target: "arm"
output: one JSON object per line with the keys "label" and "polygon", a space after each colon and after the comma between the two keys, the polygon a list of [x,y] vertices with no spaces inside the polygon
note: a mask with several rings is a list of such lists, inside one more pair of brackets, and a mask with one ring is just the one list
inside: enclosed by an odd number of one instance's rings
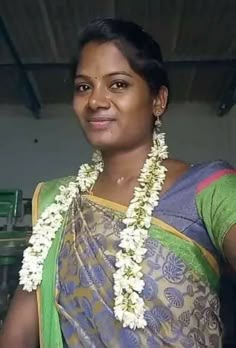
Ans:
{"label": "arm", "polygon": [[223,245],[224,253],[225,256],[233,270],[236,272],[236,224],[232,226],[227,234],[226,234]]}
{"label": "arm", "polygon": [[205,225],[209,235],[215,247],[225,258],[228,262],[230,267],[236,271],[236,190],[236,170],[226,163],[221,161],[213,162],[209,170],[209,174],[198,184],[196,201],[199,214]]}
{"label": "arm", "polygon": [[37,307],[36,293],[34,292],[29,293],[19,288],[16,292],[13,299],[6,319],[0,337],[0,348],[4,348],[8,347],[15,348],[38,348],[38,337],[39,335]]}

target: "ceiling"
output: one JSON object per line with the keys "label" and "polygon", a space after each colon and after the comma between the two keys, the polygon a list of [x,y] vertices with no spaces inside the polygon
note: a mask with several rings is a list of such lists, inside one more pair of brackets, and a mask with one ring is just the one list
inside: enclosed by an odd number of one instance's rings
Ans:
{"label": "ceiling", "polygon": [[234,104],[236,97],[236,0],[94,0],[13,0],[0,0],[0,12],[1,16],[0,29],[0,77],[2,82],[0,86],[0,103],[24,103],[37,114],[42,104],[53,103],[70,103],[72,95],[72,78],[70,68],[71,59],[76,54],[77,35],[79,30],[91,19],[101,16],[117,17],[135,21],[149,31],[160,44],[169,70],[172,100],[176,102],[189,101],[202,101],[216,104],[226,111]]}

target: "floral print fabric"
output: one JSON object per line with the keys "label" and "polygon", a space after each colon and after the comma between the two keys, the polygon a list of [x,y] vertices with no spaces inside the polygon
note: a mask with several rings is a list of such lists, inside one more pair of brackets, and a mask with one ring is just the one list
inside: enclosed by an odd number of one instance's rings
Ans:
{"label": "floral print fabric", "polygon": [[[127,347],[131,348],[148,347],[152,348],[165,347],[181,347],[185,348],[198,347],[221,347],[221,323],[219,317],[219,300],[216,293],[207,282],[201,279],[174,251],[169,249],[153,237],[149,237],[146,244],[148,250],[142,265],[145,275],[145,286],[142,296],[145,302],[146,310],[145,317],[148,323],[147,328],[133,331],[127,328],[123,328],[120,323],[115,320],[113,313],[113,276],[115,269],[115,255],[118,249],[120,232],[123,227],[122,222],[122,214],[90,201],[83,196],[73,206],[70,212],[70,218],[64,233],[64,237],[58,259],[57,294],[57,308],[59,313],[62,332],[65,340],[65,347],[73,348],[80,347],[106,347],[117,348]],[[161,228],[155,225],[156,230]],[[164,229],[162,233],[168,233]]]}

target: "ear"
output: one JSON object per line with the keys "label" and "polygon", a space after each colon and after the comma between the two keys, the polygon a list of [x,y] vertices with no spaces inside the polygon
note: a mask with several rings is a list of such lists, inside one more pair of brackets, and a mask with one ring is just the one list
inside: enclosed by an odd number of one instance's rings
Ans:
{"label": "ear", "polygon": [[159,91],[156,97],[154,97],[153,102],[153,115],[156,116],[161,116],[164,112],[165,111],[168,99],[168,90],[165,86],[161,86]]}

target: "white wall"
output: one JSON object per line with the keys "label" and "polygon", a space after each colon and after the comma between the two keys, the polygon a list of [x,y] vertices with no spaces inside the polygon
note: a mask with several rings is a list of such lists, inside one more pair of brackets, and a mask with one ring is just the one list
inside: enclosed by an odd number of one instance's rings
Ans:
{"label": "white wall", "polygon": [[236,107],[231,110],[231,112],[222,118],[217,116],[215,109],[211,106],[203,104],[184,104],[180,105],[172,105],[170,108],[165,121],[165,127],[169,146],[172,154],[176,157],[193,163],[217,159],[224,159],[230,162],[236,166],[236,137]]}
{"label": "white wall", "polygon": [[[90,150],[82,135],[77,121],[70,106],[66,105],[50,105],[42,111],[42,119],[36,120],[25,108],[18,106],[0,106],[0,188],[17,187],[23,189],[25,198],[31,197],[35,186],[37,182],[76,173],[78,166],[89,158]],[[172,156],[194,163],[214,159],[225,159],[236,165],[236,107],[225,118],[218,118],[212,106],[201,104],[182,104],[178,105],[170,105],[168,112],[165,116],[164,129],[167,134],[167,138],[170,150]],[[33,141],[38,138],[38,143]]]}

